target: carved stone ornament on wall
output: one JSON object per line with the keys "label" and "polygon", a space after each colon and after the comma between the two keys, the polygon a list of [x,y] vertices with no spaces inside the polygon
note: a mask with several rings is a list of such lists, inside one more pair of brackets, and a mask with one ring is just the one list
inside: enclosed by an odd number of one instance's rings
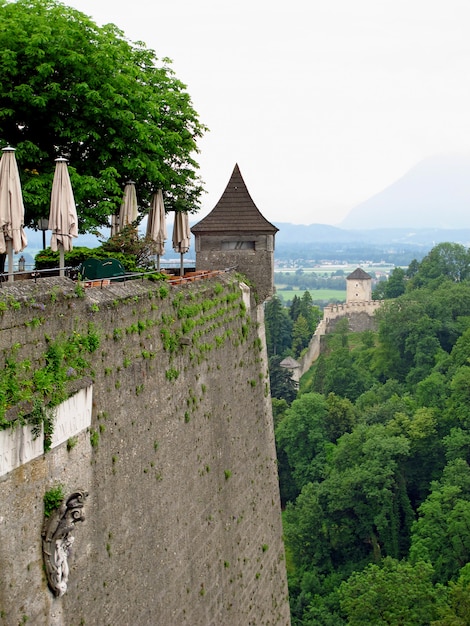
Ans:
{"label": "carved stone ornament on wall", "polygon": [[83,511],[85,501],[88,496],[88,491],[78,490],[68,497],[44,522],[42,533],[42,543],[45,568],[49,586],[56,597],[63,596],[67,590],[67,585],[69,574],[69,567],[68,562],[74,538],[71,534],[77,522],[84,521],[85,517]]}

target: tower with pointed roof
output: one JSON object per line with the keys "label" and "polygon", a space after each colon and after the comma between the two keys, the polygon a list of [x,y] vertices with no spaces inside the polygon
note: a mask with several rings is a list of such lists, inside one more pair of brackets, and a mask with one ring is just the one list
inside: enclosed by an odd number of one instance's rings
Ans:
{"label": "tower with pointed roof", "polygon": [[358,268],[346,277],[346,283],[347,287],[346,302],[348,304],[354,302],[370,302],[372,299],[372,277],[361,268]]}
{"label": "tower with pointed roof", "polygon": [[279,229],[265,219],[256,206],[249,193],[240,172],[238,165],[236,165],[226,188],[213,210],[204,218],[190,229],[195,236],[196,270],[204,270],[233,268],[245,275],[254,284],[259,300],[263,301],[274,293],[274,252],[275,234]]}

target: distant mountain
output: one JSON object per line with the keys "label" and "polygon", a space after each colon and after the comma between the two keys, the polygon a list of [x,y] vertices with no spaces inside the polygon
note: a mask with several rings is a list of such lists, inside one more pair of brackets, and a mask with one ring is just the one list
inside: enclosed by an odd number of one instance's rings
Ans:
{"label": "distant mountain", "polygon": [[447,229],[431,228],[395,228],[345,229],[322,224],[298,225],[287,223],[275,223],[279,230],[276,236],[276,245],[320,243],[329,244],[361,244],[378,245],[423,246],[428,248],[442,242],[449,242],[460,243],[468,247],[470,246],[470,228]]}
{"label": "distant mountain", "polygon": [[470,155],[465,156],[437,156],[423,160],[397,181],[381,192],[353,208],[339,226],[346,229],[418,228],[439,229],[470,229]]}

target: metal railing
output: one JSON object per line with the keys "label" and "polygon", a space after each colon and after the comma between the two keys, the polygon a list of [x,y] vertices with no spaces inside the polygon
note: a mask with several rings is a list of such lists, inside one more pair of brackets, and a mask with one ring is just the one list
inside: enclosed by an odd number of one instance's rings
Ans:
{"label": "metal railing", "polygon": [[[77,282],[81,282],[85,287],[96,286],[104,287],[109,285],[114,282],[125,282],[129,280],[143,280],[146,278],[160,274],[165,277],[165,282],[171,285],[183,284],[215,276],[215,275],[225,273],[236,269],[236,266],[219,270],[187,270],[183,275],[170,273],[169,269],[179,272],[180,268],[163,268],[159,270],[155,269],[143,272],[133,272],[111,277],[95,278],[91,279],[87,278],[81,278],[76,267],[68,266],[62,268],[66,277]],[[49,276],[59,276],[60,268],[49,268],[45,269],[18,271],[14,272],[13,277],[21,277],[20,280],[34,280],[35,284],[40,279]],[[3,287],[3,283],[9,282],[9,273],[0,274],[0,288]]]}

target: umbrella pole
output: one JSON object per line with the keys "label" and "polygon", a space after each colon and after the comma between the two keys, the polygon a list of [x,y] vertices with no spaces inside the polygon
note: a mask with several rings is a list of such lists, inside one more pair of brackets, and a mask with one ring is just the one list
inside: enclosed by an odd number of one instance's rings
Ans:
{"label": "umbrella pole", "polygon": [[8,267],[8,282],[13,282],[14,280],[14,269],[13,265],[14,261],[13,256],[13,243],[11,239],[8,239],[7,242]]}
{"label": "umbrella pole", "polygon": [[180,276],[184,276],[184,254],[182,253],[180,253]]}
{"label": "umbrella pole", "polygon": [[59,255],[60,259],[59,264],[59,276],[64,276],[64,271],[65,261],[64,248],[62,244],[59,244]]}
{"label": "umbrella pole", "polygon": [[160,271],[160,255],[157,254],[157,271]]}

